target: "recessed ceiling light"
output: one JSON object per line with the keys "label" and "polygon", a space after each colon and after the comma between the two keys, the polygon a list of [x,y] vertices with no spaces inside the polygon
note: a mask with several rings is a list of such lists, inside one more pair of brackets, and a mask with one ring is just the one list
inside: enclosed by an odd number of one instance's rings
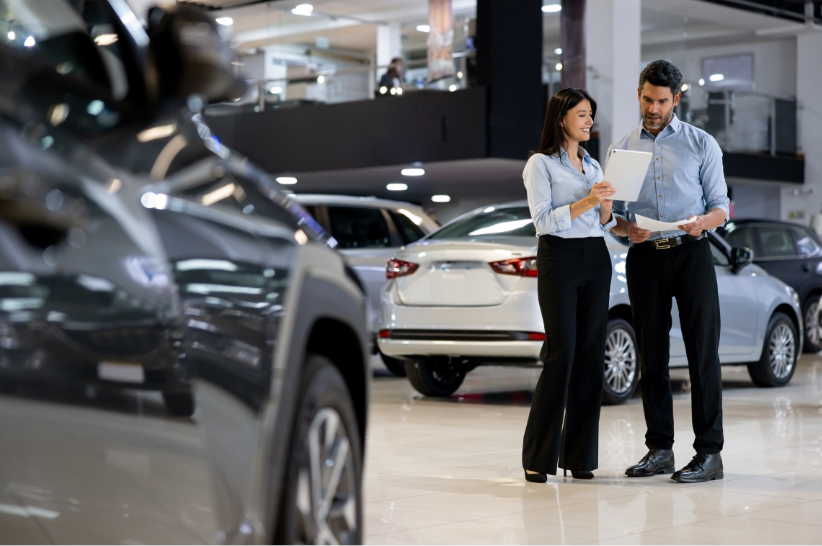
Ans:
{"label": "recessed ceiling light", "polygon": [[311,16],[313,11],[313,6],[310,4],[300,4],[290,11],[296,15],[307,16]]}
{"label": "recessed ceiling light", "polygon": [[27,47],[32,47],[36,44],[35,40],[33,36],[28,36],[24,42],[24,46]]}
{"label": "recessed ceiling light", "polygon": [[430,25],[422,24],[416,26],[416,30],[420,32],[427,33],[431,32],[430,31]]}
{"label": "recessed ceiling light", "polygon": [[325,82],[325,78],[323,75],[319,75],[317,79],[317,83],[321,84]]}
{"label": "recessed ceiling light", "polygon": [[542,11],[545,13],[556,13],[561,11],[563,7],[559,4],[550,4],[546,5],[542,5]]}
{"label": "recessed ceiling light", "polygon": [[13,31],[9,31],[7,34],[8,39],[11,40],[15,40],[16,36],[16,33]]}
{"label": "recessed ceiling light", "polygon": [[563,50],[561,49],[563,48],[559,47],[554,49],[554,54],[559,55],[561,55]]}
{"label": "recessed ceiling light", "polygon": [[688,90],[689,89],[689,85],[686,83],[687,84],[682,84],[681,89],[682,92],[684,92]]}
{"label": "recessed ceiling light", "polygon": [[717,74],[713,74],[709,76],[709,81],[714,82],[723,81],[725,78],[724,74],[719,73]]}
{"label": "recessed ceiling light", "polygon": [[698,83],[700,86],[704,86],[705,82],[705,80],[701,78],[700,78],[698,82]]}
{"label": "recessed ceiling light", "polygon": [[228,26],[232,25],[234,21],[233,22],[233,18],[229,17],[221,17],[216,19],[216,22],[221,25]]}
{"label": "recessed ceiling light", "polygon": [[454,92],[458,89],[457,85],[453,84],[451,85],[448,87],[449,92]]}
{"label": "recessed ceiling light", "polygon": [[558,71],[562,71],[563,67],[563,64],[561,63],[556,63],[555,68]]}
{"label": "recessed ceiling light", "polygon": [[425,174],[425,170],[421,168],[406,168],[401,170],[401,174],[404,176],[422,176]]}
{"label": "recessed ceiling light", "polygon": [[103,34],[99,35],[94,38],[94,42],[99,46],[108,46],[113,44],[118,41],[118,35],[113,33]]}
{"label": "recessed ceiling light", "polygon": [[442,194],[438,194],[440,195],[434,195],[430,198],[433,202],[442,203],[447,203],[451,201],[451,197],[448,195]]}
{"label": "recessed ceiling light", "polygon": [[407,184],[401,183],[391,183],[387,184],[386,189],[390,191],[404,191],[408,188]]}
{"label": "recessed ceiling light", "polygon": [[277,177],[276,180],[278,183],[286,185],[292,185],[297,183],[297,178],[293,177]]}

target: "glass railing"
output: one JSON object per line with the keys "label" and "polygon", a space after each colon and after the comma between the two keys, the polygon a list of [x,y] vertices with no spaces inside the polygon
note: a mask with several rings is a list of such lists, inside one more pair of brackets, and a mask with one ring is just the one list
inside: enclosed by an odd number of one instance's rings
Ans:
{"label": "glass railing", "polygon": [[[770,155],[795,155],[797,150],[797,128],[796,101],[792,99],[785,99],[755,93],[730,90],[702,90],[698,88],[691,88],[694,94],[680,103],[680,117],[712,135],[724,151],[733,152],[766,153]],[[701,91],[703,96],[693,96]]]}

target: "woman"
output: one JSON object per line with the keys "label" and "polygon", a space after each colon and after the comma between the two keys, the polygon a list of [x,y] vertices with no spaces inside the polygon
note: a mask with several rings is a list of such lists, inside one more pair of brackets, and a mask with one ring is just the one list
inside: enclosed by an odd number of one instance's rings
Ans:
{"label": "woman", "polygon": [[597,466],[599,417],[603,384],[604,358],[611,269],[610,257],[603,238],[606,231],[616,224],[611,212],[614,189],[603,178],[601,167],[585,150],[596,111],[596,102],[582,89],[565,88],[555,94],[549,102],[539,151],[530,157],[523,173],[531,214],[539,238],[537,262],[538,270],[538,295],[546,336],[541,356],[544,366],[537,385],[524,437],[522,458],[526,481],[542,483],[547,482],[547,474],[556,475],[558,466],[571,471],[575,479],[591,479]]}

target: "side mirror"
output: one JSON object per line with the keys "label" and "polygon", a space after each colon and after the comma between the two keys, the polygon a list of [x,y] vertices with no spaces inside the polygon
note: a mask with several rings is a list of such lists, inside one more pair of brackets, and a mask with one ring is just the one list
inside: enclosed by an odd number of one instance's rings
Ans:
{"label": "side mirror", "polygon": [[155,70],[158,99],[186,99],[191,95],[200,95],[207,103],[222,102],[241,97],[246,88],[244,82],[235,76],[232,64],[234,57],[227,34],[214,19],[200,9],[182,4],[176,4],[167,8],[152,8],[149,14],[148,32],[150,37],[149,58]]}
{"label": "side mirror", "polygon": [[732,272],[735,273],[745,266],[751,263],[753,259],[753,251],[746,247],[734,247],[731,251]]}

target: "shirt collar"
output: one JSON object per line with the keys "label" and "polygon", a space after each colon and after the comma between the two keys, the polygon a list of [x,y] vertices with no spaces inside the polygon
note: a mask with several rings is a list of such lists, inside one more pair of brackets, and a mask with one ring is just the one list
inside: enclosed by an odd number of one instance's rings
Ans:
{"label": "shirt collar", "polygon": [[[584,147],[578,145],[578,150],[577,155],[585,161],[590,162],[591,158],[590,155]],[[567,151],[562,147],[560,147],[561,152],[559,157],[567,156]]]}
{"label": "shirt collar", "polygon": [[[662,130],[658,136],[665,136],[663,135],[674,133],[678,131],[681,125],[681,123],[676,114],[674,114],[671,120],[666,127]],[[657,138],[653,134],[645,128],[644,124],[644,120],[640,119],[640,131],[645,133],[654,138]]]}

